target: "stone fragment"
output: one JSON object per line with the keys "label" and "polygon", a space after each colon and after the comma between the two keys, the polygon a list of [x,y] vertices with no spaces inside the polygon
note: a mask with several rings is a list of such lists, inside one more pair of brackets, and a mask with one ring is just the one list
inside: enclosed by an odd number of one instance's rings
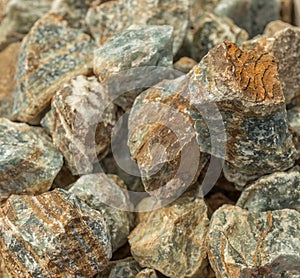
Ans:
{"label": "stone fragment", "polygon": [[141,271],[141,268],[139,264],[132,258],[122,261],[121,261],[114,266],[111,271],[108,277],[109,278],[117,278],[115,277],[122,278],[135,278],[137,274]]}
{"label": "stone fragment", "polygon": [[188,57],[182,57],[173,65],[174,69],[175,69],[186,74],[187,73],[191,70],[192,70],[193,67],[197,65],[197,62],[194,60]]}
{"label": "stone fragment", "polygon": [[4,118],[0,118],[0,199],[6,198],[12,194],[36,194],[44,192],[50,188],[55,177],[61,168],[63,163],[62,156],[54,146],[48,136],[39,128],[31,127],[26,124],[18,123],[14,123]]}
{"label": "stone fragment", "polygon": [[149,268],[145,268],[147,269],[144,269],[138,273],[135,277],[136,278],[158,278],[158,277],[155,270]]}
{"label": "stone fragment", "polygon": [[196,141],[196,135],[193,127],[194,123],[190,117],[187,109],[189,105],[189,100],[185,98],[184,93],[187,80],[183,77],[170,81],[164,81],[145,91],[136,99],[130,113],[128,131],[129,129],[128,144],[132,157],[138,164],[145,189],[150,195],[162,198],[167,198],[178,197],[186,190],[188,186],[194,183],[206,162],[207,156],[200,154]]}
{"label": "stone fragment", "polygon": [[218,133],[219,127],[217,123],[210,131],[199,112],[207,111],[212,116],[209,105],[215,105],[222,115],[227,137],[226,143],[227,151],[225,156],[224,175],[230,181],[241,186],[264,175],[278,171],[282,171],[292,167],[297,155],[291,136],[288,130],[284,96],[282,92],[277,70],[277,65],[273,56],[252,51],[242,51],[234,43],[225,42],[210,51],[194,69],[189,73],[191,104],[198,109],[191,108],[191,116],[195,121],[195,127],[197,134],[197,140],[200,145],[201,151],[211,153],[210,137]]}
{"label": "stone fragment", "polygon": [[156,198],[149,197],[145,197],[147,198],[143,198],[136,206],[136,223],[138,223],[145,222],[148,218],[152,211],[153,212],[157,207],[161,207],[162,205],[160,201],[155,199]]}
{"label": "stone fragment", "polygon": [[67,165],[73,175],[93,173],[93,164],[105,157],[109,150],[111,130],[116,120],[116,108],[110,101],[109,97],[95,77],[91,77],[77,76],[66,83],[58,90],[52,101],[51,107],[51,112],[46,115],[46,119],[43,120],[43,124],[50,133],[54,143],[63,154]]}
{"label": "stone fragment", "polygon": [[50,103],[51,98],[62,84],[68,81],[71,77],[82,74],[87,74],[92,63],[93,53],[96,45],[89,36],[74,29],[67,27],[67,24],[60,16],[50,13],[40,19],[33,27],[28,35],[23,41],[21,49],[21,54],[18,62],[17,73],[17,85],[14,94],[14,106],[13,111],[15,120],[26,122],[33,124],[38,124],[44,111]]}
{"label": "stone fragment", "polygon": [[23,195],[25,196],[12,195],[0,210],[0,247],[1,253],[0,258],[2,269],[6,270],[10,277],[92,277],[106,267],[111,256],[111,247],[109,231],[101,213],[90,208],[77,198],[68,193],[62,189],[49,192],[36,196]]}
{"label": "stone fragment", "polygon": [[267,176],[261,178],[252,184],[243,191],[236,205],[248,210],[258,212],[272,210],[290,209],[294,209],[300,212],[300,167],[297,166],[288,172],[277,172]]}
{"label": "stone fragment", "polygon": [[[270,37],[277,33],[278,31],[285,30],[283,29],[294,27],[288,23],[285,22],[280,20],[275,20],[277,21],[273,21],[267,24],[264,30],[263,35],[269,36]],[[260,34],[253,39],[254,42],[256,38],[261,38]],[[245,45],[247,45],[247,42],[245,42]],[[250,42],[252,41],[251,39]]]}
{"label": "stone fragment", "polygon": [[253,39],[243,44],[243,48],[249,50],[253,50],[257,51],[264,53],[268,53],[272,55],[277,59],[278,63],[278,72],[281,83],[282,88],[285,98],[287,104],[298,94],[300,93],[300,69],[299,65],[300,55],[300,28],[295,27],[290,25],[291,27],[280,30],[270,37],[265,36],[261,36]]}
{"label": "stone fragment", "polygon": [[279,0],[272,0],[268,1],[262,0],[221,0],[214,10],[215,12],[226,16],[230,18],[240,27],[244,29],[248,32],[250,37],[252,37],[258,34],[262,33],[265,27],[269,22],[280,19],[280,4]]}
{"label": "stone fragment", "polygon": [[100,211],[109,227],[113,251],[116,251],[120,247],[126,243],[128,236],[133,225],[133,217],[131,204],[126,190],[127,190],[126,186],[122,180],[117,176],[112,175],[108,175],[104,174],[94,174],[81,176],[71,187],[68,191],[82,200],[89,206],[94,209]]}
{"label": "stone fragment", "polygon": [[139,223],[129,236],[129,242],[131,246],[131,252],[136,261],[142,266],[152,268],[157,270],[169,277],[201,277],[207,265],[206,250],[206,235],[208,230],[209,222],[207,215],[207,208],[202,198],[195,197],[190,193],[181,197],[171,204],[153,212],[149,216],[144,222]]}
{"label": "stone fragment", "polygon": [[255,277],[299,277],[300,273],[300,244],[299,246],[300,213],[294,210],[285,209],[281,210],[262,212],[249,212],[238,207],[228,205],[222,207],[215,212],[211,220],[207,248],[210,263],[216,274],[216,277],[224,277],[233,278],[242,277],[246,278]]}
{"label": "stone fragment", "polygon": [[6,6],[10,0],[0,0],[0,24],[1,22],[4,17],[6,13]]}
{"label": "stone fragment", "polygon": [[13,104],[13,93],[15,85],[15,79],[16,66],[19,54],[20,43],[13,43],[0,53],[0,117],[8,117],[10,116]]}
{"label": "stone fragment", "polygon": [[298,106],[296,106],[291,109],[287,110],[287,116],[288,124],[290,131],[293,135],[293,140],[296,148],[300,156],[300,107]]}
{"label": "stone fragment", "polygon": [[293,0],[280,0],[281,9],[280,10],[280,14],[281,18],[283,21],[288,23],[292,23],[293,9]]}

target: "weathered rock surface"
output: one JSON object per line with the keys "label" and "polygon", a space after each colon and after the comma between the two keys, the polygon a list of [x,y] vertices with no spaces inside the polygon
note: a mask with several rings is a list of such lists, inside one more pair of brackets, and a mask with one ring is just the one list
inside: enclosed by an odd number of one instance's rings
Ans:
{"label": "weathered rock surface", "polygon": [[122,278],[135,278],[137,274],[141,271],[141,268],[139,264],[132,258],[122,261],[121,261],[114,266],[111,271],[108,277],[109,278],[113,278],[117,277]]}
{"label": "weathered rock surface", "polygon": [[293,140],[296,148],[300,156],[300,107],[298,106],[296,106],[288,110],[287,111],[287,117],[288,125],[290,130],[293,135]]}
{"label": "weathered rock surface", "polygon": [[0,245],[1,253],[0,257],[1,267],[12,277],[92,277],[106,267],[111,256],[111,247],[109,231],[102,215],[97,211],[90,208],[77,198],[61,189],[49,192],[36,196],[25,196],[12,195],[0,210]]}
{"label": "weathered rock surface", "polygon": [[[68,191],[77,196],[93,209],[100,211],[109,227],[113,252],[126,243],[128,236],[133,225],[133,214],[130,212],[132,204],[130,203],[128,195],[126,191],[126,186],[118,176],[102,174],[94,174],[90,175],[85,175],[79,178],[71,187]],[[119,209],[123,207],[123,210]]]}
{"label": "weathered rock surface", "polygon": [[252,184],[247,188],[243,191],[236,205],[248,210],[257,212],[264,211],[273,210],[290,209],[294,209],[300,212],[300,170],[299,165],[288,172],[277,172],[267,176],[261,178]]}
{"label": "weathered rock surface", "polygon": [[62,84],[74,76],[88,73],[91,66],[93,55],[93,51],[96,45],[89,36],[74,29],[67,27],[67,24],[60,16],[50,13],[40,19],[33,27],[28,35],[23,41],[21,49],[21,54],[18,62],[17,73],[17,85],[14,94],[14,107],[13,111],[15,120],[26,122],[33,124],[39,123],[41,115],[50,103],[51,98]]}
{"label": "weathered rock surface", "polygon": [[280,13],[281,19],[285,22],[292,23],[293,15],[293,0],[280,0],[281,10],[280,8]]}
{"label": "weathered rock surface", "polygon": [[262,33],[265,27],[269,22],[280,19],[280,5],[279,0],[272,0],[268,1],[262,0],[221,0],[215,9],[215,12],[226,16],[230,18],[239,26],[244,29],[248,32],[250,37],[252,37],[258,34]]}
{"label": "weathered rock surface", "polygon": [[218,133],[218,125],[216,124],[215,130],[209,130],[198,110],[204,112],[210,104],[216,105],[222,115],[227,135],[227,152],[225,158],[224,175],[230,181],[242,186],[250,181],[267,174],[288,169],[293,165],[297,155],[291,136],[288,130],[284,96],[282,92],[277,70],[277,65],[273,56],[252,51],[242,51],[234,43],[224,42],[209,52],[195,68],[189,74],[191,103],[196,107],[198,111],[191,109],[191,116],[195,121],[195,128],[198,135],[197,139],[202,152],[211,152],[210,134]]}
{"label": "weathered rock surface", "polygon": [[59,151],[55,148],[50,139],[40,128],[31,127],[26,124],[18,123],[14,123],[4,118],[0,118],[0,199],[6,198],[12,194],[36,194],[44,192],[50,188],[55,177],[61,168],[63,163],[63,158]]}
{"label": "weathered rock surface", "polygon": [[182,57],[173,65],[174,69],[178,70],[179,71],[184,73],[188,73],[193,67],[197,65],[197,62],[194,60],[188,57]]}
{"label": "weathered rock surface", "polygon": [[233,278],[241,277],[245,278],[256,277],[299,277],[300,273],[300,244],[299,246],[300,213],[294,210],[288,209],[256,213],[247,211],[235,206],[223,206],[213,214],[210,225],[210,230],[208,236],[208,250],[209,260],[218,278],[224,277]]}
{"label": "weathered rock surface", "polygon": [[132,231],[129,237],[129,242],[131,246],[131,252],[136,261],[142,266],[152,268],[157,270],[169,277],[202,277],[203,272],[207,264],[205,247],[206,243],[206,234],[208,230],[209,221],[207,217],[207,209],[203,199],[194,197],[189,193],[181,197],[171,204],[153,212],[149,216],[144,222],[139,223],[137,227]]}
{"label": "weathered rock surface", "polygon": [[147,269],[144,269],[138,273],[135,277],[136,278],[158,278],[158,277],[155,270],[149,268],[145,268]]}
{"label": "weathered rock surface", "polygon": [[109,152],[110,139],[110,135],[112,128],[116,120],[116,109],[101,85],[95,77],[90,77],[78,76],[66,83],[58,90],[52,101],[51,107],[51,111],[42,122],[46,130],[50,131],[54,143],[63,154],[67,165],[73,175],[80,174],[87,174],[93,172],[93,164],[104,157]]}
{"label": "weathered rock surface", "polygon": [[285,97],[286,103],[290,103],[293,97],[300,93],[300,69],[299,65],[300,55],[300,28],[289,25],[291,27],[280,30],[270,37],[266,36],[260,36],[243,44],[243,49],[249,49],[257,51],[264,53],[268,53],[274,56],[278,61],[278,72],[281,83],[282,89]]}
{"label": "weathered rock surface", "polygon": [[[277,33],[278,31],[285,30],[283,29],[294,27],[290,24],[280,20],[275,20],[277,21],[273,21],[267,24],[264,30],[263,36],[264,35],[266,35],[270,37]],[[261,36],[262,35],[258,35],[252,40],[249,41],[255,41],[255,38],[260,38]],[[247,45],[247,41],[245,44]]]}
{"label": "weathered rock surface", "polygon": [[14,80],[16,70],[16,66],[19,54],[20,43],[13,43],[0,53],[0,116],[9,118],[13,105],[13,93],[15,86],[15,78]]}

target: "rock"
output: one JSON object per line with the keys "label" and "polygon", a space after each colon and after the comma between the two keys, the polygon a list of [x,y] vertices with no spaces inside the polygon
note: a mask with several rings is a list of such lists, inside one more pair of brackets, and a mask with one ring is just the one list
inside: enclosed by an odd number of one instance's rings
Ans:
{"label": "rock", "polygon": [[292,23],[293,9],[293,0],[280,0],[281,9],[280,12],[281,18],[284,22],[291,23]]}
{"label": "rock", "polygon": [[158,278],[158,277],[155,270],[149,268],[145,268],[147,269],[144,269],[138,273],[135,277],[136,278]]}
{"label": "rock", "polygon": [[272,0],[268,1],[262,0],[225,0],[221,0],[215,9],[215,12],[226,16],[230,18],[240,27],[244,29],[248,32],[250,37],[252,37],[258,34],[262,33],[265,27],[269,22],[280,19],[280,4],[279,0]]}
{"label": "rock", "polygon": [[13,93],[15,85],[15,78],[14,80],[16,70],[16,66],[19,54],[20,43],[13,43],[0,53],[0,117],[8,117],[10,116],[13,104]]}
{"label": "rock", "polygon": [[179,71],[184,73],[188,73],[193,67],[197,65],[197,62],[194,60],[188,57],[182,57],[173,65],[174,69],[178,70]]}
{"label": "rock", "polygon": [[69,192],[83,200],[87,205],[96,210],[100,211],[109,227],[110,232],[113,252],[126,243],[128,236],[133,225],[133,214],[129,211],[132,211],[132,205],[130,202],[129,197],[126,191],[127,189],[125,184],[118,176],[102,174],[83,175],[73,184],[69,190]]}
{"label": "rock", "polygon": [[49,11],[51,4],[51,0],[32,1],[30,0],[11,0],[9,1],[4,1],[3,6],[3,11],[1,7],[1,12],[4,11],[3,18],[2,22],[0,19],[0,50],[4,48],[9,44],[17,41],[22,39],[30,30],[34,23],[41,17]]}
{"label": "rock", "polygon": [[133,258],[122,261],[121,261],[115,265],[112,269],[108,278],[117,278],[115,277],[122,278],[135,278],[141,269],[141,268],[137,262],[133,259],[131,259]]}
{"label": "rock", "polygon": [[299,28],[300,26],[300,5],[299,0],[294,0],[293,3],[294,1],[293,5],[294,3],[294,13],[295,23]]}
{"label": "rock", "polygon": [[18,123],[14,123],[4,118],[0,118],[0,199],[6,198],[12,194],[38,194],[48,190],[50,188],[55,177],[61,168],[63,163],[63,157],[53,145],[50,139],[40,128],[31,127],[26,124]]}
{"label": "rock", "polygon": [[68,81],[71,77],[82,74],[87,74],[91,65],[94,50],[96,45],[89,36],[74,29],[67,27],[67,23],[60,17],[54,14],[47,14],[38,21],[33,27],[28,35],[24,40],[20,51],[21,53],[18,63],[17,72],[17,85],[14,94],[14,106],[13,111],[14,115],[13,119],[34,124],[38,124],[44,111],[50,103],[51,98],[62,84]]}
{"label": "rock", "polygon": [[[144,67],[156,66],[154,67],[171,67],[173,60],[172,51],[173,31],[170,26],[146,26],[132,26],[128,29],[116,35],[104,45],[100,48],[96,50],[94,60],[94,72],[104,86],[108,86],[109,93],[116,104],[126,110],[130,108],[135,98],[143,89],[135,79],[135,74],[131,73],[130,69],[135,68],[139,72],[148,69]],[[132,91],[131,87],[138,90]],[[155,85],[158,81],[154,80],[156,83],[149,85]],[[122,78],[126,78],[124,83]]]}
{"label": "rock", "polygon": [[[290,28],[293,26],[289,24],[280,20],[275,20],[277,21],[273,21],[267,24],[264,30],[263,36],[264,35],[268,36],[270,37],[277,33],[277,32],[285,29],[286,28]],[[261,38],[261,35],[257,35],[253,40],[254,42],[256,38]],[[244,43],[247,45],[247,42]],[[252,41],[251,39],[250,42]]]}
{"label": "rock", "polygon": [[208,253],[210,263],[216,274],[216,277],[226,277],[231,278],[242,277],[246,278],[255,277],[298,277],[300,274],[300,249],[298,232],[300,228],[300,213],[294,210],[287,209],[263,212],[249,212],[238,207],[228,205],[220,208],[213,215],[210,225],[210,230],[208,236]]}
{"label": "rock", "polygon": [[77,198],[60,189],[49,192],[36,196],[23,195],[25,196],[12,195],[0,210],[0,235],[1,243],[0,247],[1,251],[0,260],[3,267],[11,277],[92,277],[107,266],[108,262],[111,257],[111,246],[109,232],[103,217],[99,212],[90,208]]}
{"label": "rock", "polygon": [[136,206],[136,210],[135,208],[136,214],[136,223],[138,223],[145,222],[148,218],[151,213],[158,208],[161,208],[162,206],[162,205],[160,201],[155,199],[156,198],[149,197],[145,197],[147,198],[143,198]]}
{"label": "rock", "polygon": [[207,209],[203,199],[195,197],[190,193],[181,197],[171,204],[153,212],[149,216],[144,222],[139,223],[129,236],[129,242],[131,246],[131,252],[136,261],[142,266],[155,269],[169,277],[207,277],[202,275],[207,265],[206,252],[206,234],[208,230],[209,221],[207,217]]}
{"label": "rock", "polygon": [[263,36],[255,38],[252,40],[244,43],[243,46],[244,49],[249,49],[264,53],[268,53],[274,56],[278,61],[278,72],[287,105],[296,95],[300,93],[300,69],[299,65],[300,53],[300,28],[295,27],[290,25],[290,27],[284,29],[277,32],[271,37]]}
{"label": "rock", "polygon": [[208,51],[224,41],[230,41],[236,43],[240,45],[248,39],[248,35],[246,31],[240,28],[234,24],[232,20],[224,16],[215,14],[213,13],[207,12],[202,15],[200,22],[195,26],[193,33],[193,37],[189,47],[191,52],[192,58],[197,61],[200,61],[208,52]]}
{"label": "rock", "polygon": [[300,167],[297,166],[288,172],[277,172],[267,176],[261,178],[252,184],[243,191],[236,205],[248,210],[256,212],[269,211],[285,209],[294,209],[300,212]]}
{"label": "rock", "polygon": [[287,115],[288,125],[290,130],[293,135],[293,140],[296,148],[300,156],[300,107],[298,106],[296,106],[291,109],[287,110]]}
{"label": "rock", "polygon": [[5,15],[7,11],[6,12],[6,7],[8,3],[10,0],[0,0],[0,24],[1,22],[5,16]]}
{"label": "rock", "polygon": [[[277,65],[273,56],[266,54],[261,54],[254,51],[242,51],[234,43],[225,42],[210,51],[194,69],[189,73],[191,104],[198,109],[191,108],[191,116],[195,122],[198,143],[202,152],[212,153],[210,140],[219,133],[220,125],[216,123],[213,129],[208,130],[207,125],[200,114],[207,110],[211,117],[215,116],[211,113],[209,105],[215,105],[222,115],[227,137],[226,143],[227,151],[225,157],[224,174],[227,180],[241,186],[264,175],[278,171],[282,171],[292,167],[297,156],[291,135],[288,130],[284,96],[282,92],[277,70]],[[221,142],[219,148],[223,146]]]}
{"label": "rock", "polygon": [[109,150],[111,130],[116,120],[116,108],[111,102],[108,96],[101,85],[95,77],[90,77],[78,76],[66,83],[58,90],[52,101],[51,107],[51,111],[42,122],[46,129],[50,131],[54,143],[63,154],[67,165],[73,175],[93,173],[93,164],[105,157]]}
{"label": "rock", "polygon": [[217,210],[220,207],[225,204],[230,204],[234,205],[235,203],[225,195],[223,193],[219,192],[215,193],[214,193],[206,197],[206,202],[208,206],[213,212]]}

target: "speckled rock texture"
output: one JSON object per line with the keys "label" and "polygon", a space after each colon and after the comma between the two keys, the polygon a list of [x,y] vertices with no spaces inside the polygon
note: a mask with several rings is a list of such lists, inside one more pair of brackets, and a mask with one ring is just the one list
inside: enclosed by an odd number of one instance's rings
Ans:
{"label": "speckled rock texture", "polygon": [[[277,59],[278,63],[278,72],[281,83],[282,88],[285,98],[287,104],[291,102],[292,98],[300,94],[300,69],[299,65],[300,55],[300,27],[295,27],[290,25],[289,27],[279,30],[273,34],[270,34],[270,36],[259,36],[243,44],[243,49],[251,49],[263,53],[268,53],[272,55]],[[271,29],[272,25],[269,25],[267,33]]]}
{"label": "speckled rock texture", "polygon": [[17,79],[17,85],[14,94],[14,106],[13,111],[15,120],[26,122],[33,124],[38,124],[44,111],[50,103],[52,97],[60,86],[69,79],[74,76],[81,74],[87,74],[91,65],[93,57],[93,51],[96,45],[89,36],[77,30],[69,28],[66,22],[59,16],[51,13],[46,15],[37,21],[26,38],[23,40],[18,63],[16,79]]}
{"label": "speckled rock texture", "polygon": [[296,106],[288,110],[287,111],[287,120],[290,132],[293,134],[293,139],[294,143],[299,155],[300,155],[300,107],[298,106]]}
{"label": "speckled rock texture", "polygon": [[287,209],[262,212],[249,212],[238,207],[228,205],[220,208],[213,215],[210,225],[210,230],[208,236],[208,252],[210,264],[215,272],[217,278],[234,278],[241,277],[245,278],[256,277],[299,277],[300,273],[300,244],[299,246],[300,213],[294,210]]}
{"label": "speckled rock texture", "polygon": [[115,265],[111,270],[110,274],[109,274],[108,278],[117,278],[115,277],[122,278],[135,278],[136,276],[141,270],[142,269],[140,265],[132,258],[120,262]]}
{"label": "speckled rock texture", "polygon": [[93,164],[105,157],[109,150],[111,130],[116,120],[116,108],[111,102],[104,89],[95,77],[91,77],[77,76],[66,83],[58,90],[52,101],[51,110],[42,121],[43,126],[50,132],[54,143],[63,154],[67,165],[73,175],[80,174],[87,174],[93,172]]}
{"label": "speckled rock texture", "polygon": [[225,163],[223,170],[226,178],[242,187],[249,182],[267,174],[288,169],[293,166],[297,154],[292,140],[292,136],[288,130],[284,96],[282,92],[277,70],[277,64],[273,56],[252,51],[243,51],[234,44],[229,42],[225,42],[210,51],[193,71],[189,72],[191,102],[198,110],[191,109],[191,116],[195,121],[195,128],[197,132],[197,140],[203,152],[211,153],[210,133],[199,111],[206,109],[207,104],[214,103],[222,115],[227,135]]}
{"label": "speckled rock texture", "polygon": [[0,118],[0,199],[4,199],[13,194],[37,194],[46,191],[50,188],[55,177],[62,167],[63,159],[59,151],[55,148],[50,139],[40,128],[31,127],[26,124],[18,123],[14,123],[4,118]]}
{"label": "speckled rock texture", "polygon": [[248,210],[256,212],[272,210],[290,209],[294,209],[300,212],[300,167],[298,166],[287,172],[277,172],[259,179],[243,191],[236,205]]}
{"label": "speckled rock texture", "polygon": [[89,206],[94,209],[100,211],[109,227],[113,251],[116,251],[120,247],[126,243],[128,236],[133,225],[133,215],[130,211],[132,206],[129,199],[124,182],[117,176],[113,175],[99,174],[83,175],[74,183],[68,191],[82,200]]}
{"label": "speckled rock texture", "polygon": [[0,260],[1,266],[12,278],[24,277],[92,277],[107,266],[108,262],[111,257],[111,247],[109,231],[102,214],[99,212],[90,208],[77,198],[68,193],[62,189],[49,192],[36,196],[23,195],[25,196],[12,195],[0,210],[0,247],[1,251]]}
{"label": "speckled rock texture", "polygon": [[244,29],[248,32],[250,37],[252,37],[258,34],[262,33],[265,27],[269,22],[280,19],[280,0],[272,0],[268,1],[262,0],[221,0],[216,7],[214,11],[217,13],[224,15],[230,18],[239,26]]}
{"label": "speckled rock texture", "polygon": [[129,240],[132,255],[140,265],[158,270],[163,274],[169,277],[206,277],[205,274],[207,263],[207,256],[205,247],[206,243],[206,236],[208,229],[209,221],[207,217],[207,208],[202,198],[194,197],[187,194],[181,197],[171,204],[151,213],[147,219],[143,222],[139,223],[129,236]]}

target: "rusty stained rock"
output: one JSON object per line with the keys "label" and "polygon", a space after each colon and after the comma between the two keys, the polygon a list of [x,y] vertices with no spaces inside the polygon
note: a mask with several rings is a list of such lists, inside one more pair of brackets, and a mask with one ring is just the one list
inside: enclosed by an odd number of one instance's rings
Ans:
{"label": "rusty stained rock", "polygon": [[133,225],[133,214],[129,211],[132,211],[132,205],[126,192],[127,188],[123,181],[118,176],[112,175],[108,175],[104,174],[94,174],[81,176],[71,187],[68,191],[82,200],[90,207],[101,212],[109,228],[110,232],[113,252],[126,243],[128,236]]}
{"label": "rusty stained rock", "polygon": [[77,198],[61,189],[56,190],[36,196],[23,195],[25,196],[12,195],[0,210],[0,247],[1,251],[0,258],[1,267],[13,278],[26,277],[92,277],[106,267],[112,254],[109,231],[102,214],[99,212],[90,208]]}
{"label": "rusty stained rock", "polygon": [[290,134],[288,130],[284,96],[282,92],[277,70],[277,65],[273,56],[258,53],[254,51],[242,51],[234,43],[224,42],[209,52],[203,59],[198,66],[189,73],[190,79],[190,87],[191,104],[198,109],[191,109],[191,116],[195,121],[195,128],[198,134],[197,139],[202,152],[212,153],[210,138],[218,133],[219,127],[218,123],[209,130],[199,111],[207,113],[209,117],[213,117],[209,107],[210,103],[216,106],[222,115],[227,136],[224,172],[226,179],[242,187],[250,181],[272,172],[285,170],[293,166],[297,154]]}
{"label": "rusty stained rock", "polygon": [[48,190],[51,186],[54,179],[61,168],[63,163],[62,156],[52,143],[50,138],[45,134],[41,128],[31,127],[26,124],[12,122],[4,118],[0,118],[0,199],[6,198],[12,194],[37,194]]}
{"label": "rusty stained rock", "polygon": [[[299,64],[300,58],[300,28],[291,25],[287,28],[281,27],[278,31],[273,34],[270,34],[270,36],[259,36],[248,41],[243,44],[243,49],[249,50],[253,50],[264,53],[268,53],[272,55],[277,59],[278,63],[278,72],[281,83],[282,88],[285,98],[286,104],[290,103],[292,99],[300,93],[300,68]],[[270,32],[270,29],[277,23],[275,22],[272,24],[268,24],[266,32]]]}
{"label": "rusty stained rock", "polygon": [[93,56],[93,52],[96,47],[96,45],[89,36],[74,29],[69,28],[66,23],[60,16],[50,13],[38,20],[33,27],[28,35],[23,41],[17,68],[17,85],[14,94],[14,98],[13,119],[34,124],[38,124],[44,111],[50,103],[52,97],[61,85],[69,80],[71,77],[82,74],[87,74],[91,65]]}
{"label": "rusty stained rock", "polygon": [[195,197],[189,192],[167,206],[152,212],[146,220],[138,224],[129,237],[129,242],[131,246],[131,252],[136,261],[142,266],[152,268],[157,270],[169,277],[207,277],[202,275],[207,266],[207,256],[205,247],[206,243],[206,235],[208,230],[209,222],[207,215],[207,208],[202,198]]}
{"label": "rusty stained rock", "polygon": [[111,130],[116,120],[116,107],[113,105],[100,84],[95,77],[77,76],[66,83],[58,90],[52,101],[51,110],[42,121],[46,130],[50,131],[54,143],[63,154],[67,165],[73,175],[93,173],[93,164],[105,157],[109,150]]}
{"label": "rusty stained rock", "polygon": [[300,217],[300,213],[294,210],[289,209],[261,212],[249,212],[238,207],[234,206],[226,205],[217,210],[213,215],[210,225],[210,229],[208,235],[208,254],[210,263],[218,278],[236,278],[241,277],[245,278],[260,277],[299,277],[300,273],[300,247],[299,243]]}
{"label": "rusty stained rock", "polygon": [[194,60],[188,57],[182,57],[173,65],[174,69],[175,69],[186,74],[187,73],[191,70],[192,70],[193,67],[197,65],[197,62]]}

